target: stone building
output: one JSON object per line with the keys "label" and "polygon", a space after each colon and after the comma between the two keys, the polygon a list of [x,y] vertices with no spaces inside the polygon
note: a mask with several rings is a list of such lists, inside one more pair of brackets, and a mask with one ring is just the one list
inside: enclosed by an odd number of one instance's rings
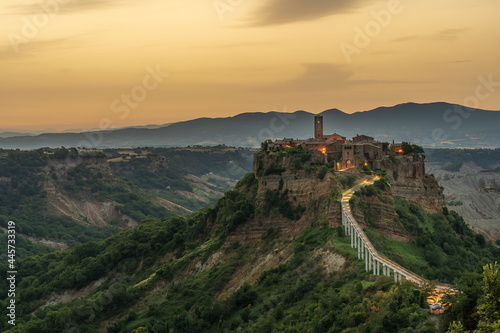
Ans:
{"label": "stone building", "polygon": [[311,155],[313,160],[318,159],[324,162],[335,161],[335,169],[338,170],[360,166],[369,165],[371,161],[382,158],[385,153],[384,146],[382,142],[377,141],[372,137],[364,135],[357,135],[350,140],[336,133],[329,135],[324,135],[323,130],[323,117],[317,114],[314,118],[314,137],[309,139],[299,139],[285,138],[281,140],[276,140],[268,146],[270,150],[280,147],[294,147],[301,145],[303,149]]}

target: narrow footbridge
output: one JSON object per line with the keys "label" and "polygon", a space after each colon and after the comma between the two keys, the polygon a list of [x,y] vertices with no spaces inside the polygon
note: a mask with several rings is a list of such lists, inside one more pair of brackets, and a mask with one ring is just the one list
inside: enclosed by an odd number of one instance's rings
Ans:
{"label": "narrow footbridge", "polygon": [[[358,259],[365,261],[365,268],[367,272],[372,272],[377,275],[393,276],[396,282],[405,279],[413,282],[419,286],[429,285],[429,281],[406,269],[394,262],[380,255],[365,234],[363,230],[359,225],[353,216],[350,206],[349,201],[354,193],[363,186],[371,185],[380,177],[374,176],[365,180],[343,193],[342,198],[342,224],[345,228],[345,233],[351,237],[351,247],[357,249],[358,253]],[[446,291],[454,291],[449,285],[439,283],[435,285],[436,289]]]}

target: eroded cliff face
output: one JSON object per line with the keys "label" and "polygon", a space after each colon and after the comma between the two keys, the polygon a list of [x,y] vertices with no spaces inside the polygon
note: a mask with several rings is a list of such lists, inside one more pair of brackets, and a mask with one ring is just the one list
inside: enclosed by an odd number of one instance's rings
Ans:
{"label": "eroded cliff face", "polygon": [[335,197],[332,194],[338,186],[338,181],[331,173],[327,173],[322,180],[315,178],[315,174],[309,174],[302,170],[287,170],[279,174],[275,174],[258,177],[259,187],[256,199],[256,213],[253,219],[238,227],[229,237],[231,241],[246,242],[260,238],[268,229],[272,228],[285,234],[298,235],[313,222],[327,223],[331,226],[341,226],[340,194]]}
{"label": "eroded cliff face", "polygon": [[487,240],[491,240],[494,243],[500,239],[500,172],[495,172],[495,170],[485,170],[472,162],[462,164],[460,171],[448,171],[441,168],[447,165],[435,164],[428,166],[429,172],[433,173],[444,188],[445,199],[448,209],[455,211],[464,218],[467,224],[475,231],[483,235]]}
{"label": "eroded cliff face", "polygon": [[[353,215],[362,228],[365,229],[369,227],[375,228],[381,232],[384,236],[397,241],[409,241],[410,239],[403,226],[397,219],[398,215],[395,211],[393,198],[390,189],[388,189],[377,195],[367,196],[369,195],[362,195],[358,197],[353,207]],[[358,204],[361,200],[362,204]]]}
{"label": "eroded cliff face", "polygon": [[139,223],[127,215],[120,212],[120,204],[110,200],[102,201],[97,200],[92,193],[83,190],[76,193],[68,193],[65,187],[68,174],[75,168],[81,166],[87,169],[94,174],[99,174],[103,181],[110,183],[120,183],[122,182],[113,175],[105,156],[80,156],[76,157],[69,157],[65,159],[54,159],[50,160],[45,169],[43,188],[47,194],[47,204],[46,211],[48,215],[63,216],[67,216],[77,223],[84,225],[90,224],[103,227],[109,225],[111,221],[118,222],[118,220],[121,227],[133,227]]}
{"label": "eroded cliff face", "polygon": [[68,155],[68,157],[61,159],[50,159],[47,166],[50,170],[55,171],[64,171],[70,168],[74,168],[80,165],[90,168],[98,169],[103,170],[109,170],[109,167],[106,156],[84,156],[86,155],[78,156],[74,156]]}
{"label": "eroded cliff face", "polygon": [[[257,153],[254,160],[253,171],[259,181],[259,187],[256,204],[258,212],[253,222],[247,224],[247,228],[252,225],[261,232],[271,226],[287,232],[299,226],[303,226],[315,221],[327,222],[331,227],[340,225],[341,209],[338,201],[344,189],[341,184],[341,179],[349,174],[342,172],[333,173],[330,168],[322,180],[318,178],[319,169],[323,166],[317,166],[311,169],[297,162],[297,157],[285,155]],[[364,202],[364,207],[355,206],[353,213],[363,227],[374,227],[387,237],[400,241],[408,241],[409,237],[397,217],[394,207],[393,195],[399,196],[420,207],[430,212],[441,212],[444,205],[444,198],[442,189],[438,184],[435,178],[425,173],[424,156],[387,156],[383,159],[372,161],[370,166],[373,170],[386,169],[391,186],[375,195],[362,195],[359,199]],[[305,208],[303,215],[298,221],[292,221],[278,213],[277,209],[266,212],[266,198],[272,191],[277,195],[285,193],[293,209]],[[360,179],[365,176],[355,170],[350,170],[350,174],[356,176]],[[247,235],[253,233],[247,230]]]}
{"label": "eroded cliff face", "polygon": [[[292,259],[294,254],[294,241],[289,241],[302,234],[312,223],[327,224],[332,227],[341,226],[341,187],[339,178],[330,171],[326,172],[323,177],[318,176],[319,167],[308,171],[295,167],[294,158],[277,158],[263,154],[254,159],[254,174],[258,181],[258,189],[255,202],[255,216],[250,220],[238,226],[226,238],[224,248],[229,247],[233,244],[254,249],[247,262],[238,269],[217,298],[224,299],[230,295],[245,283],[254,283],[264,271],[274,268]],[[327,273],[344,270],[346,261],[344,257],[330,250],[322,249],[314,256]],[[226,251],[222,250],[214,254],[218,256]],[[262,175],[266,168],[270,174]]]}
{"label": "eroded cliff face", "polygon": [[435,177],[425,174],[425,165],[423,156],[416,155],[414,156],[398,156],[394,158],[387,158],[380,160],[373,161],[373,169],[384,169],[388,171],[388,175],[392,183],[391,194],[402,197],[414,204],[419,206],[428,211],[433,212],[441,212],[444,205],[445,204],[443,190],[439,185]]}

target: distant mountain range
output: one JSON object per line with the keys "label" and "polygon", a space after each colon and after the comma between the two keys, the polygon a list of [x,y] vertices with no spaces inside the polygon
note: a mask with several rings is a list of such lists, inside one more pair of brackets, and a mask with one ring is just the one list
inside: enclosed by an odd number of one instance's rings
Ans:
{"label": "distant mountain range", "polygon": [[[17,131],[10,129],[0,128],[0,138],[5,138],[23,136],[34,136],[47,133],[72,133],[89,132],[100,131],[100,128],[86,129],[67,129],[62,131],[58,131],[54,129],[36,130],[17,130]],[[162,127],[167,127],[172,123],[168,123],[160,125],[153,125],[131,126],[113,129],[109,130],[118,130],[132,128],[143,128],[154,129]]]}
{"label": "distant mountain range", "polygon": [[[0,138],[0,148],[18,149],[34,149],[44,147],[143,147],[147,146],[158,147],[169,147],[195,145],[214,145],[225,144],[229,146],[255,147],[267,138],[308,138],[313,136],[313,120],[314,114],[303,111],[291,113],[270,112],[266,113],[245,113],[225,118],[202,118],[166,125],[135,127],[97,132],[93,131],[78,133],[50,133],[33,136],[21,136]],[[324,134],[338,133],[349,138],[358,134],[370,135],[381,141],[406,141],[427,147],[452,148],[493,148],[500,147],[500,112],[466,108],[462,106],[440,102],[425,104],[408,103],[389,107],[381,107],[368,111],[349,114],[336,109],[327,110],[321,113],[324,117]]]}

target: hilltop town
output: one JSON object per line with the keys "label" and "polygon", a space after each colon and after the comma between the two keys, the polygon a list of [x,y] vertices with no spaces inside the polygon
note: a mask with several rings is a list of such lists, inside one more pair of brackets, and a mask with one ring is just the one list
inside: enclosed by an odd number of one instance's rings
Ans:
{"label": "hilltop town", "polygon": [[403,149],[403,143],[394,143],[381,142],[376,140],[372,137],[365,135],[357,135],[350,140],[339,134],[324,135],[323,130],[323,116],[317,114],[314,118],[314,137],[307,139],[300,139],[286,138],[269,143],[267,149],[271,151],[280,148],[291,148],[301,146],[304,151],[310,154],[313,160],[316,159],[324,163],[335,161],[335,171],[361,166],[369,167],[373,169],[380,169],[380,164],[375,161],[381,161],[387,155],[394,155],[406,153]]}

